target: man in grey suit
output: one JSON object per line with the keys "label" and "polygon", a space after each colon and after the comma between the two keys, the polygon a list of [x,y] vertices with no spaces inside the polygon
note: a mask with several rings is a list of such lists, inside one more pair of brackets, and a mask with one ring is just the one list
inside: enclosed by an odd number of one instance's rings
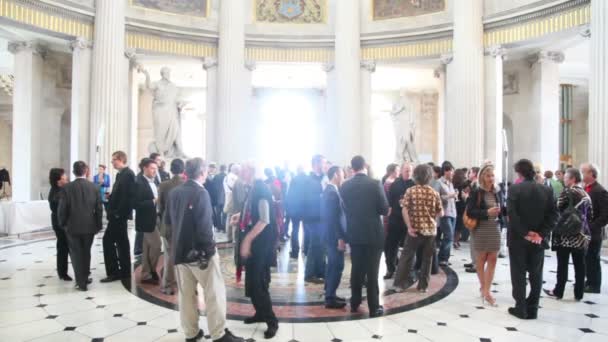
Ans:
{"label": "man in grey suit", "polygon": [[367,298],[370,317],[377,317],[383,315],[384,311],[379,302],[379,293],[378,278],[380,262],[385,239],[381,216],[388,214],[388,203],[382,186],[380,182],[369,177],[366,170],[366,163],[363,157],[355,156],[350,163],[355,174],[352,178],[345,182],[340,190],[344,205],[347,222],[347,235],[351,248],[352,267],[351,272],[351,312],[357,312],[362,300],[362,289],[363,283],[367,278]]}
{"label": "man in grey suit", "polygon": [[58,213],[60,225],[66,232],[72,264],[74,271],[77,289],[83,291],[87,291],[87,286],[91,281],[89,278],[90,272],[91,248],[95,235],[102,229],[102,215],[103,213],[102,204],[98,189],[94,184],[85,179],[88,167],[83,161],[78,161],[73,164],[73,172],[77,179],[64,186],[64,195],[59,202]]}

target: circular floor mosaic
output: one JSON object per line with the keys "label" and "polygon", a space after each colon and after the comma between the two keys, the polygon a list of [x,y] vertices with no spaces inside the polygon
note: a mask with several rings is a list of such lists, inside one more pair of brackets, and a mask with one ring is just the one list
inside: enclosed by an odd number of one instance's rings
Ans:
{"label": "circular floor mosaic", "polygon": [[[274,311],[281,322],[324,322],[361,319],[368,318],[367,304],[364,298],[358,313],[351,313],[349,306],[339,310],[329,310],[324,307],[324,293],[323,284],[316,285],[304,282],[304,260],[302,256],[297,260],[289,258],[288,251],[284,250],[279,255],[278,266],[272,269],[272,276],[270,285]],[[441,268],[438,274],[432,276],[427,293],[421,294],[416,291],[414,286],[401,294],[388,289],[393,281],[380,280],[381,302],[385,310],[385,315],[389,315],[415,309],[438,301],[450,294],[456,287],[458,283],[458,277],[449,267]],[[241,281],[237,283],[236,270],[233,260],[233,248],[229,246],[220,246],[219,251],[226,288],[228,305],[227,310],[228,318],[238,320],[253,315],[254,311],[249,299],[244,296],[244,283],[245,271]],[[141,268],[136,266],[133,278],[133,284],[125,282],[125,287],[140,298],[161,306],[177,310],[178,299],[176,295],[171,296],[161,293],[158,286],[141,284],[140,279]],[[349,298],[350,294],[349,282],[351,265],[348,254],[345,261],[345,267],[340,287],[338,291],[338,296]],[[204,296],[201,289],[199,299],[199,306],[203,314],[205,309]]]}

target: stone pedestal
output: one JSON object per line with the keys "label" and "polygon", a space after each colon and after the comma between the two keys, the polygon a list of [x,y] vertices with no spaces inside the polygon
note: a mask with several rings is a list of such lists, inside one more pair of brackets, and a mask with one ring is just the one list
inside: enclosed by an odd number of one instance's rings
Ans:
{"label": "stone pedestal", "polygon": [[559,63],[563,62],[564,56],[562,52],[547,51],[543,51],[534,55],[529,58],[533,80],[532,93],[532,100],[530,104],[534,114],[530,119],[529,124],[538,127],[535,131],[539,133],[536,136],[530,137],[535,154],[528,157],[535,163],[540,164],[542,170],[549,170],[554,171],[559,168],[560,160],[559,142],[560,122],[559,100],[560,92]]}
{"label": "stone pedestal", "polygon": [[[89,147],[90,141],[89,133],[90,123],[91,69],[92,57],[91,51],[92,43],[84,38],[80,37],[70,43],[72,51],[72,77],[71,100],[71,116],[70,139],[70,165],[79,160],[84,161],[90,165],[93,171],[97,165],[91,164],[94,160],[89,156],[90,151]],[[74,179],[74,175],[70,172],[70,177]]]}
{"label": "stone pedestal", "polygon": [[206,79],[207,83],[206,88],[206,104],[205,127],[205,160],[216,160],[220,157],[218,156],[217,135],[217,96],[218,94],[217,89],[218,85],[217,70],[217,59],[213,58],[204,58],[203,67],[206,72]]}
{"label": "stone pedestal", "polygon": [[[96,160],[95,164],[105,164],[111,169],[110,162],[112,153],[118,150],[129,152],[129,129],[128,108],[126,98],[128,92],[127,73],[125,58],[125,1],[96,1],[96,8],[93,53],[93,63],[91,87],[91,125],[90,129],[91,139],[91,158]],[[130,159],[136,156],[129,156]]]}
{"label": "stone pedestal", "polygon": [[13,91],[12,152],[12,199],[16,202],[24,202],[40,198],[41,183],[43,174],[40,163],[40,146],[42,142],[39,137],[41,128],[39,124],[40,120],[42,89],[43,58],[45,51],[42,47],[32,42],[11,42],[8,46],[9,51],[14,54],[14,74],[15,78]]}
{"label": "stone pedestal", "polygon": [[484,101],[483,26],[482,22],[483,10],[483,0],[467,0],[459,1],[457,6],[454,6],[454,17],[453,62],[448,65],[447,72],[448,91],[447,98],[445,137],[445,158],[453,163],[457,167],[470,167],[480,165],[484,158],[483,154],[484,132]]}
{"label": "stone pedestal", "polygon": [[598,165],[600,172],[598,181],[605,186],[608,185],[608,97],[608,44],[606,40],[608,36],[608,1],[594,0],[591,3],[591,64],[589,110],[589,161]]}
{"label": "stone pedestal", "polygon": [[495,167],[495,175],[498,182],[503,181],[503,97],[503,60],[506,50],[500,46],[494,46],[488,49],[488,54],[485,58],[485,116],[484,120],[485,124],[484,154],[485,158],[493,163]]}

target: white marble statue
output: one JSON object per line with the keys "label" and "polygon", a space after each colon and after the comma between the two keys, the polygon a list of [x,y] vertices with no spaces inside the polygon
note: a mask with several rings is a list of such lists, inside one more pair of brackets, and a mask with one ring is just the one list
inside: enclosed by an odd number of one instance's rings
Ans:
{"label": "white marble statue", "polygon": [[402,91],[398,100],[394,103],[390,113],[396,138],[396,162],[403,162],[405,161],[415,163],[419,162],[415,144],[416,115],[406,96],[405,91]]}
{"label": "white marble statue", "polygon": [[167,67],[161,68],[161,80],[151,83],[149,73],[140,66],[138,72],[143,73],[146,78],[146,88],[153,92],[153,102],[152,106],[154,137],[154,142],[150,143],[149,150],[150,153],[156,152],[167,158],[184,158],[181,137],[181,121],[180,114],[183,104],[178,101],[178,95],[179,91],[175,84],[170,81],[170,74],[171,70]]}

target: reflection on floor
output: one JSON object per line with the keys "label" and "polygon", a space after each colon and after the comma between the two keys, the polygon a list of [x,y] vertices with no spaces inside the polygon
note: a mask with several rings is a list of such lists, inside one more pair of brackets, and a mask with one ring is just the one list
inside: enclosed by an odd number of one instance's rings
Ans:
{"label": "reflection on floor", "polygon": [[[55,243],[50,239],[23,245],[0,247],[0,341],[183,341],[178,312],[146,301],[130,293],[119,283],[101,284],[97,281],[104,276],[101,240],[95,240],[93,255],[93,282],[88,293],[75,292],[73,284],[59,281],[55,275]],[[464,341],[515,341],[519,342],[538,341],[578,341],[583,342],[608,341],[608,286],[604,285],[602,295],[586,295],[583,302],[575,302],[571,290],[561,302],[543,297],[538,321],[523,321],[512,318],[505,311],[512,302],[507,259],[499,259],[497,274],[493,290],[499,304],[497,308],[482,306],[476,294],[478,286],[475,274],[464,273],[462,265],[469,255],[467,246],[463,243],[463,249],[453,252],[452,267],[458,276],[458,287],[445,298],[424,307],[375,319],[364,319],[340,322],[281,323],[278,335],[272,340],[281,342],[298,341],[306,342],[331,341]],[[230,320],[229,328],[238,335],[261,341],[265,325],[245,325],[239,321]],[[555,280],[555,256],[548,251],[545,267],[546,288],[550,288]],[[205,317],[201,317],[201,327],[207,331]],[[603,262],[603,271],[608,275],[608,262]]]}

